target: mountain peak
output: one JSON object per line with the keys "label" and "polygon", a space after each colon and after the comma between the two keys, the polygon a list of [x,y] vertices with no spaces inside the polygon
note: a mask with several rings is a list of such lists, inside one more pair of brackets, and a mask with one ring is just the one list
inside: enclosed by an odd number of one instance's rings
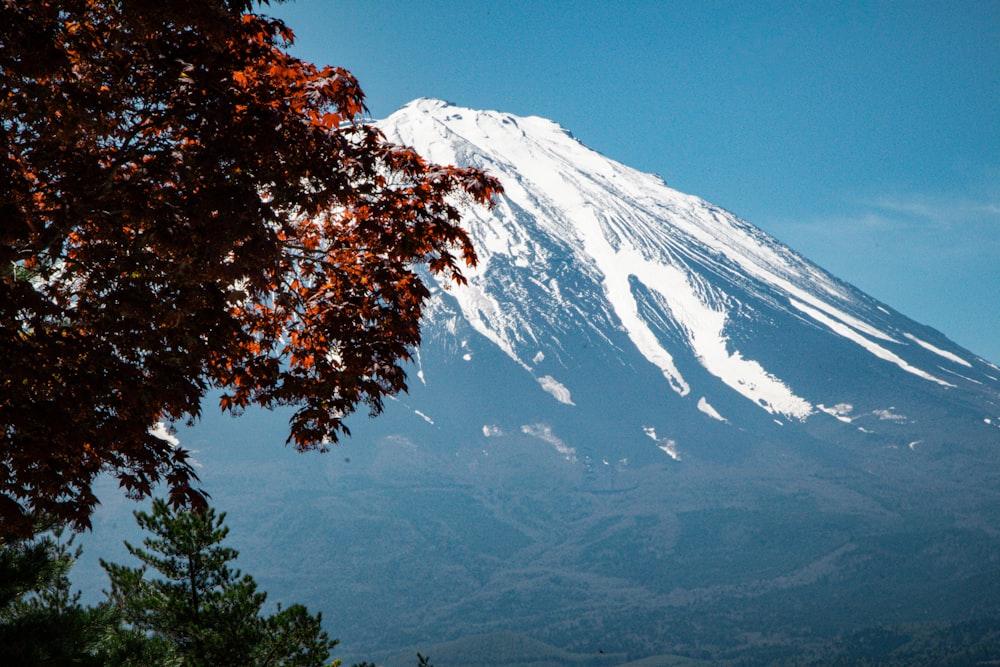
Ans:
{"label": "mountain peak", "polygon": [[489,110],[477,110],[434,98],[419,98],[410,102],[379,123],[381,127],[417,123],[419,118],[431,118],[447,127],[453,132],[472,137],[486,136],[495,147],[503,141],[503,134],[509,134],[507,142],[519,143],[529,136],[536,141],[576,141],[571,132],[554,122],[538,116],[523,117],[501,111]]}
{"label": "mountain peak", "polygon": [[404,105],[399,111],[407,110],[411,111],[418,110],[416,111],[429,112],[438,109],[456,106],[452,103],[441,99],[426,97],[421,97],[413,100]]}
{"label": "mountain peak", "polygon": [[[732,424],[729,412],[747,407],[769,414],[778,423],[832,420],[850,424],[859,410],[888,411],[886,393],[873,392],[872,375],[897,387],[982,392],[994,403],[1000,394],[997,370],[938,333],[909,320],[818,267],[751,224],[707,202],[667,187],[658,176],[641,173],[586,147],[558,124],[542,118],[468,109],[437,100],[416,100],[378,124],[391,140],[412,146],[433,162],[483,168],[500,178],[506,192],[493,211],[469,210],[465,221],[482,260],[466,286],[439,292],[437,309],[450,311],[521,367],[557,402],[576,407],[581,391],[593,391],[578,371],[590,361],[566,348],[567,338],[586,339],[623,364],[646,363],[656,370],[666,389],[702,418]],[[856,406],[849,410],[825,406]]]}

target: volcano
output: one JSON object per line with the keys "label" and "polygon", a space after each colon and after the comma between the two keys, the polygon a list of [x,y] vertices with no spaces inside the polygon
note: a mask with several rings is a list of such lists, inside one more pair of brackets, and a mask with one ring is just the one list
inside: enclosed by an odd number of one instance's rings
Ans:
{"label": "volcano", "polygon": [[[457,108],[436,100],[417,100],[379,125],[390,139],[416,148],[434,162],[478,166],[500,177],[507,191],[495,211],[471,210],[466,221],[482,260],[466,286],[436,292],[428,318],[425,338],[445,344],[499,350],[549,395],[530,399],[543,405],[554,402],[579,409],[563,411],[573,423],[590,414],[621,431],[649,435],[672,458],[704,455],[708,440],[732,441],[733,432],[745,428],[753,437],[778,438],[776,427],[861,446],[934,447],[960,439],[991,440],[1000,387],[1000,369],[839,280],[748,223],[700,199],[672,190],[657,177],[636,172],[585,147],[551,121]],[[421,366],[416,374],[422,384],[432,382]],[[616,455],[620,442],[613,442],[607,452]]]}
{"label": "volcano", "polygon": [[[469,206],[463,222],[480,256],[464,287],[427,281],[432,290],[407,393],[388,403],[384,416],[351,422],[353,436],[330,454],[301,457],[282,450],[287,414],[253,412],[236,421],[211,416],[178,437],[197,451],[205,486],[228,516],[241,564],[277,600],[298,601],[320,611],[346,653],[393,664],[392,651],[438,644],[437,658],[465,652],[454,664],[512,664],[515,647],[549,647],[551,664],[611,665],[668,655],[693,660],[784,660],[809,648],[872,632],[927,632],[1000,618],[1000,368],[837,278],[743,219],[589,149],[551,120],[459,107],[421,98],[377,124],[391,141],[413,147],[433,163],[483,168],[500,179],[506,191],[492,211]],[[95,516],[95,539],[107,545],[127,521],[125,504],[115,504]]]}

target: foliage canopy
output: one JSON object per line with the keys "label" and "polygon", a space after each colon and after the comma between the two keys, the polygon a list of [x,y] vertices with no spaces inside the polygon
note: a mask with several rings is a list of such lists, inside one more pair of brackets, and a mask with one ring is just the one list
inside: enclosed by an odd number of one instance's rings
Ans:
{"label": "foliage canopy", "polygon": [[154,425],[197,418],[205,392],[218,388],[223,410],[294,404],[289,440],[298,450],[323,448],[347,432],[343,419],[363,404],[373,416],[381,411],[383,398],[406,388],[403,363],[419,340],[419,318],[428,291],[412,267],[426,264],[431,272],[462,281],[461,265],[475,263],[475,252],[459,223],[458,203],[470,199],[489,206],[500,185],[478,170],[430,165],[411,150],[388,143],[377,129],[363,122],[363,93],[347,70],[311,65],[287,54],[293,35],[280,21],[249,12],[251,2],[235,0],[132,0],[0,0],[0,517],[5,531],[29,531],[29,515],[40,511],[82,529],[97,501],[90,485],[97,474],[109,470],[132,498],[148,496],[156,482],[167,481],[172,505],[205,505],[187,454]]}

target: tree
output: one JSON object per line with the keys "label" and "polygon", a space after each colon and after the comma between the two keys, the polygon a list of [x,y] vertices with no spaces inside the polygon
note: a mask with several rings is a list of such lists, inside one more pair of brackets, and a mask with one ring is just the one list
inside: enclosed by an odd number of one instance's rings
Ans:
{"label": "tree", "polygon": [[459,204],[468,199],[489,206],[500,184],[478,170],[430,165],[411,150],[390,144],[364,119],[363,93],[347,70],[313,66],[286,53],[294,36],[282,22],[252,13],[246,0],[130,0],[0,0],[0,516],[3,531],[30,532],[30,514],[41,511],[83,529],[96,503],[91,481],[102,471],[114,474],[129,497],[141,498],[165,480],[173,506],[206,504],[186,451],[171,442],[166,425],[199,417],[207,391],[219,389],[223,411],[237,412],[250,405],[295,405],[288,441],[300,450],[323,449],[348,432],[343,420],[361,405],[377,416],[386,396],[406,389],[404,363],[418,343],[421,309],[428,292],[414,266],[462,282],[461,265],[475,264],[475,251],[460,225]]}
{"label": "tree", "polygon": [[61,542],[59,530],[28,539],[0,538],[0,665],[104,665],[97,655],[97,648],[103,640],[109,616],[102,610],[83,607],[79,602],[80,594],[71,592],[68,570],[79,555],[80,549],[71,550],[71,542]]}
{"label": "tree", "polygon": [[[216,515],[211,508],[202,511],[173,511],[164,500],[156,499],[150,513],[135,512],[139,525],[150,533],[139,548],[125,542],[129,552],[143,564],[137,568],[102,562],[112,584],[107,599],[125,625],[118,629],[119,642],[130,650],[117,652],[118,656],[133,659],[136,644],[144,645],[145,656],[156,656],[155,663],[186,666],[239,667],[300,666],[323,665],[335,643],[321,628],[321,615],[311,615],[303,605],[292,605],[266,617],[260,613],[266,600],[253,578],[229,567],[239,552],[221,545],[229,530],[224,525],[225,514]],[[118,665],[114,656],[109,661]]]}

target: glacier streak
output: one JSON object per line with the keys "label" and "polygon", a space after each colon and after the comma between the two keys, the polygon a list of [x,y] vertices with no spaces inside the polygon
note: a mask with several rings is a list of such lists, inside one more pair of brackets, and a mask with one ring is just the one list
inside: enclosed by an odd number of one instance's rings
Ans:
{"label": "glacier streak", "polygon": [[955,386],[907,363],[897,355],[862,336],[857,332],[841,322],[837,322],[804,304],[792,299],[792,305],[827,326],[835,332],[865,348],[875,356],[895,364],[902,369],[917,376],[951,388]]}
{"label": "glacier streak", "polygon": [[970,363],[954,354],[950,353],[922,340],[911,334],[907,333],[906,332],[905,337],[916,343],[920,346],[945,358],[968,368],[973,368]]}

